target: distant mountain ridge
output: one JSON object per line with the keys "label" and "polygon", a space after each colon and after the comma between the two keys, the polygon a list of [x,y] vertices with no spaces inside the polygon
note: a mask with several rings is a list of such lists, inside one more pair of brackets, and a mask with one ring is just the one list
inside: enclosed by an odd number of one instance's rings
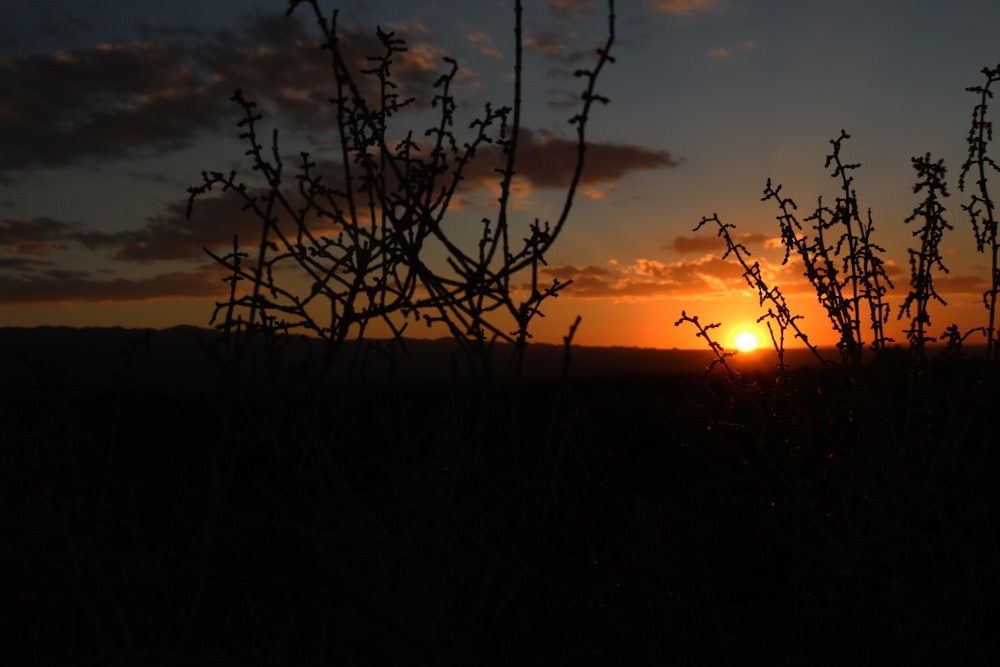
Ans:
{"label": "distant mountain ridge", "polygon": [[[214,330],[183,325],[167,329],[89,328],[46,326],[32,328],[0,327],[0,395],[15,395],[59,387],[74,394],[97,395],[130,387],[156,393],[213,391],[223,385],[224,373],[211,355],[222,336]],[[709,350],[693,350],[574,346],[570,350],[569,378],[582,379],[703,372],[713,358]],[[460,372],[465,361],[453,340],[404,339],[404,349],[399,349],[392,379],[404,382],[447,381]],[[563,345],[530,343],[526,354],[522,377],[532,382],[561,378],[566,350]],[[388,341],[369,341],[369,354],[364,356],[364,377],[374,380],[389,378],[388,359],[376,350]],[[319,356],[323,341],[294,335],[289,341],[288,359],[297,364]],[[763,368],[774,366],[774,352],[762,351],[738,355],[730,361],[740,368],[750,363]],[[789,350],[786,361],[796,364],[810,363],[806,350]],[[510,345],[496,344],[497,367],[502,369],[511,351]],[[347,343],[339,358],[345,362],[355,353],[357,343]]]}

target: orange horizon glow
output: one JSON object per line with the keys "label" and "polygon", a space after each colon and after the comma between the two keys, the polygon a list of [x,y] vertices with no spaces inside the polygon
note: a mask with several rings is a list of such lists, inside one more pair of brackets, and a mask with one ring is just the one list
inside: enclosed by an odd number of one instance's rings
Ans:
{"label": "orange horizon glow", "polygon": [[[762,313],[755,296],[742,292],[722,298],[678,297],[616,302],[609,299],[574,299],[567,295],[552,300],[543,306],[544,316],[533,321],[531,342],[561,344],[578,314],[582,319],[572,343],[576,345],[594,347],[626,347],[672,349],[705,349],[706,344],[690,324],[675,325],[683,309],[705,324],[720,324],[710,331],[712,338],[730,352],[739,350],[738,336],[750,332],[756,339],[756,350],[769,349],[773,346],[766,322],[757,322]],[[112,327],[165,329],[180,325],[208,328],[216,300],[175,298],[144,301],[77,303],[13,304],[0,306],[0,322],[9,327],[63,326],[76,327]],[[987,313],[974,295],[949,299],[949,305],[932,312],[931,336],[938,336],[954,321],[964,332],[984,324]],[[815,346],[833,347],[838,339],[819,304],[800,295],[792,306],[794,312],[803,316],[797,322]],[[406,337],[421,339],[443,338],[449,336],[446,330],[412,322],[405,332]],[[887,332],[897,345],[905,345],[907,320],[893,317],[887,325]],[[783,344],[786,349],[804,348],[804,344],[788,330]],[[372,325],[365,337],[388,338],[388,333]],[[970,339],[970,345],[980,341]]]}

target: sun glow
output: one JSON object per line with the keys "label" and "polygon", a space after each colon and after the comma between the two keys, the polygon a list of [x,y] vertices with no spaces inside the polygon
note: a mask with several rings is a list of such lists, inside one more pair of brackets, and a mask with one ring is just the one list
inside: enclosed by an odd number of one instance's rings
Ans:
{"label": "sun glow", "polygon": [[735,345],[737,349],[743,352],[749,352],[755,350],[758,346],[758,340],[755,334],[749,331],[745,331],[738,334],[735,339]]}

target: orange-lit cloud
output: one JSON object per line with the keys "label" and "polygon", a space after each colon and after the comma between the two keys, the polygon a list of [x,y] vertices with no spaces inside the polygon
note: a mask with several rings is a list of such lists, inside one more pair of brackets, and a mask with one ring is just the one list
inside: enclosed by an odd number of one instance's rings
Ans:
{"label": "orange-lit cloud", "polygon": [[529,35],[525,41],[525,46],[550,57],[558,56],[566,51],[566,47],[564,39],[558,34],[551,32],[542,32]]}
{"label": "orange-lit cloud", "polygon": [[482,55],[492,59],[502,59],[503,55],[499,50],[494,47],[491,36],[483,32],[474,32],[467,35],[468,41],[478,47]]}
{"label": "orange-lit cloud", "polygon": [[680,235],[668,243],[664,244],[663,248],[673,250],[680,253],[697,253],[702,254],[708,252],[724,252],[725,248],[725,242],[716,236],[701,236],[691,237]]}
{"label": "orange-lit cloud", "polygon": [[595,7],[593,0],[550,0],[549,9],[554,13],[560,14],[592,11]]}
{"label": "orange-lit cloud", "polygon": [[715,11],[719,10],[721,7],[719,0],[646,0],[646,4],[657,11],[686,16],[702,12]]}
{"label": "orange-lit cloud", "polygon": [[[606,266],[591,265],[580,267],[572,265],[551,266],[544,270],[545,276],[563,281],[572,280],[574,284],[564,293],[569,297],[587,299],[610,299],[628,301],[653,298],[697,295],[703,297],[722,296],[737,291],[743,292],[749,290],[742,276],[743,270],[737,263],[714,256],[705,256],[697,260],[687,260],[667,263],[656,260],[640,258],[627,265],[613,264]],[[781,267],[767,266],[765,273],[774,276],[783,272]]]}
{"label": "orange-lit cloud", "polygon": [[758,47],[758,43],[751,41],[746,41],[734,46],[726,47],[712,47],[707,53],[708,58],[721,59],[732,57],[738,54],[754,50]]}

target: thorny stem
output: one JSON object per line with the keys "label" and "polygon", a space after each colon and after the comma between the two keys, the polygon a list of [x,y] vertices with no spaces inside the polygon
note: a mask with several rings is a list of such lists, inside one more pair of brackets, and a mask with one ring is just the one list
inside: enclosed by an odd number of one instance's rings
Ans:
{"label": "thorny stem", "polygon": [[[939,247],[945,230],[953,227],[942,217],[945,210],[939,199],[948,196],[943,160],[933,161],[929,152],[923,157],[911,159],[919,179],[914,187],[915,194],[926,188],[927,192],[925,199],[904,222],[908,224],[921,217],[924,225],[913,232],[913,236],[921,238],[919,250],[909,249],[909,257],[911,269],[911,291],[901,305],[898,317],[905,315],[912,317],[910,328],[906,330],[913,351],[917,354],[917,362],[923,363],[925,356],[925,342],[937,340],[926,335],[926,327],[931,323],[927,305],[933,299],[946,306],[946,302],[935,290],[932,271],[937,268],[947,273],[948,269],[944,266]],[[916,305],[916,315],[911,314],[912,305]]]}
{"label": "thorny stem", "polygon": [[[438,79],[431,107],[439,110],[438,123],[425,132],[430,145],[414,140],[412,132],[392,146],[389,119],[414,101],[400,96],[392,76],[393,59],[407,51],[404,41],[378,29],[384,53],[367,59],[372,65],[355,76],[337,38],[337,11],[327,21],[316,0],[291,0],[288,14],[304,3],[310,6],[329,54],[335,94],[332,100],[340,146],[334,181],[325,181],[307,152],[302,154],[297,192],[286,190],[275,131],[271,158],[266,157],[257,140],[257,107],[237,92],[233,99],[244,108],[242,139],[247,140],[253,169],[263,175],[263,185],[250,186],[238,180],[235,173],[204,172],[202,186],[190,188],[189,215],[195,198],[217,188],[235,193],[262,224],[255,265],[242,264],[236,250],[223,258],[206,249],[206,253],[231,272],[230,299],[216,308],[226,315],[220,329],[242,320],[237,308],[250,310],[248,331],[308,330],[328,340],[328,362],[348,337],[363,338],[371,322],[381,321],[399,342],[409,318],[443,324],[470,356],[488,362],[495,339],[512,342],[520,358],[534,318],[543,316],[540,305],[571,283],[554,280],[548,286],[540,283],[545,256],[566,222],[581,177],[586,146],[586,128],[593,103],[609,101],[594,92],[598,75],[613,59],[609,53],[615,37],[614,0],[608,1],[608,35],[592,69],[575,72],[585,80],[580,112],[569,121],[577,128],[577,156],[559,217],[554,223],[534,221],[521,248],[515,248],[510,208],[520,136],[522,98],[523,2],[515,5],[514,108],[485,106],[485,112],[469,125],[471,138],[460,146],[453,129],[457,105],[450,90],[459,68],[452,58],[443,59],[449,69]],[[487,219],[474,252],[467,252],[442,222],[467,167],[480,147],[495,143],[504,150],[496,223]],[[296,270],[308,281],[308,292],[299,294],[290,278]],[[531,278],[525,298],[514,278],[525,270]],[[234,285],[239,279],[251,281],[250,293],[238,297]],[[427,259],[443,252],[443,261]],[[326,301],[326,321],[319,320]],[[514,321],[513,330],[502,321]],[[426,247],[433,240],[438,250]]]}
{"label": "thorny stem", "polygon": [[1000,171],[1000,167],[987,153],[992,137],[992,122],[987,120],[988,102],[994,96],[990,87],[1000,79],[1000,64],[995,68],[983,68],[982,73],[987,79],[985,84],[965,89],[979,95],[979,102],[973,109],[971,126],[967,136],[968,156],[962,167],[959,180],[959,190],[965,191],[967,174],[974,169],[976,174],[976,191],[972,193],[969,203],[961,206],[968,214],[972,224],[979,252],[989,251],[991,264],[991,279],[989,289],[983,293],[983,303],[988,312],[988,323],[986,329],[988,358],[996,359],[1000,354],[997,337],[996,316],[998,295],[1000,291],[1000,241],[994,203],[988,187],[988,171]]}
{"label": "thorny stem", "polygon": [[[785,250],[783,263],[787,263],[793,251],[802,259],[805,272],[840,339],[838,346],[845,364],[860,365],[864,345],[861,323],[861,302],[866,302],[873,336],[872,349],[881,351],[890,340],[885,334],[884,325],[889,316],[889,307],[884,298],[888,290],[893,287],[880,256],[885,250],[872,242],[871,235],[874,229],[870,210],[866,222],[861,221],[853,179],[848,172],[857,168],[860,164],[845,164],[840,157],[841,143],[851,136],[842,130],[838,139],[832,140],[833,150],[826,160],[826,167],[834,166],[831,176],[840,179],[842,195],[837,197],[834,209],[826,208],[820,199],[815,212],[804,221],[814,221],[815,236],[810,240],[793,212],[796,207],[792,200],[781,195],[781,186],[774,187],[768,179],[762,201],[774,199],[782,211],[778,218]],[[844,229],[840,237],[833,246],[827,241],[825,232],[839,225]]]}
{"label": "thorny stem", "polygon": [[783,343],[786,331],[790,329],[796,336],[824,366],[826,361],[799,326],[798,321],[802,316],[792,314],[779,288],[769,286],[764,279],[758,261],[751,265],[746,258],[751,254],[746,247],[732,238],[729,230],[735,228],[735,225],[723,223],[715,213],[711,216],[703,218],[693,231],[698,231],[706,224],[715,223],[718,229],[717,233],[725,242],[727,249],[722,258],[726,259],[732,256],[744,270],[743,277],[748,285],[757,291],[760,305],[770,304],[767,313],[757,321],[768,319],[777,325],[780,333],[777,339],[771,331],[771,337],[779,358],[779,363],[783,365]]}
{"label": "thorny stem", "polygon": [[686,311],[682,311],[680,319],[675,322],[675,326],[679,326],[685,322],[689,322],[693,324],[699,332],[695,335],[704,339],[715,356],[713,360],[707,368],[705,372],[707,374],[711,372],[716,365],[721,365],[725,370],[728,377],[733,378],[736,374],[727,362],[728,358],[734,356],[734,352],[726,351],[723,346],[712,338],[709,331],[722,325],[718,323],[713,323],[706,325],[702,325],[699,320],[698,316],[688,316]]}

